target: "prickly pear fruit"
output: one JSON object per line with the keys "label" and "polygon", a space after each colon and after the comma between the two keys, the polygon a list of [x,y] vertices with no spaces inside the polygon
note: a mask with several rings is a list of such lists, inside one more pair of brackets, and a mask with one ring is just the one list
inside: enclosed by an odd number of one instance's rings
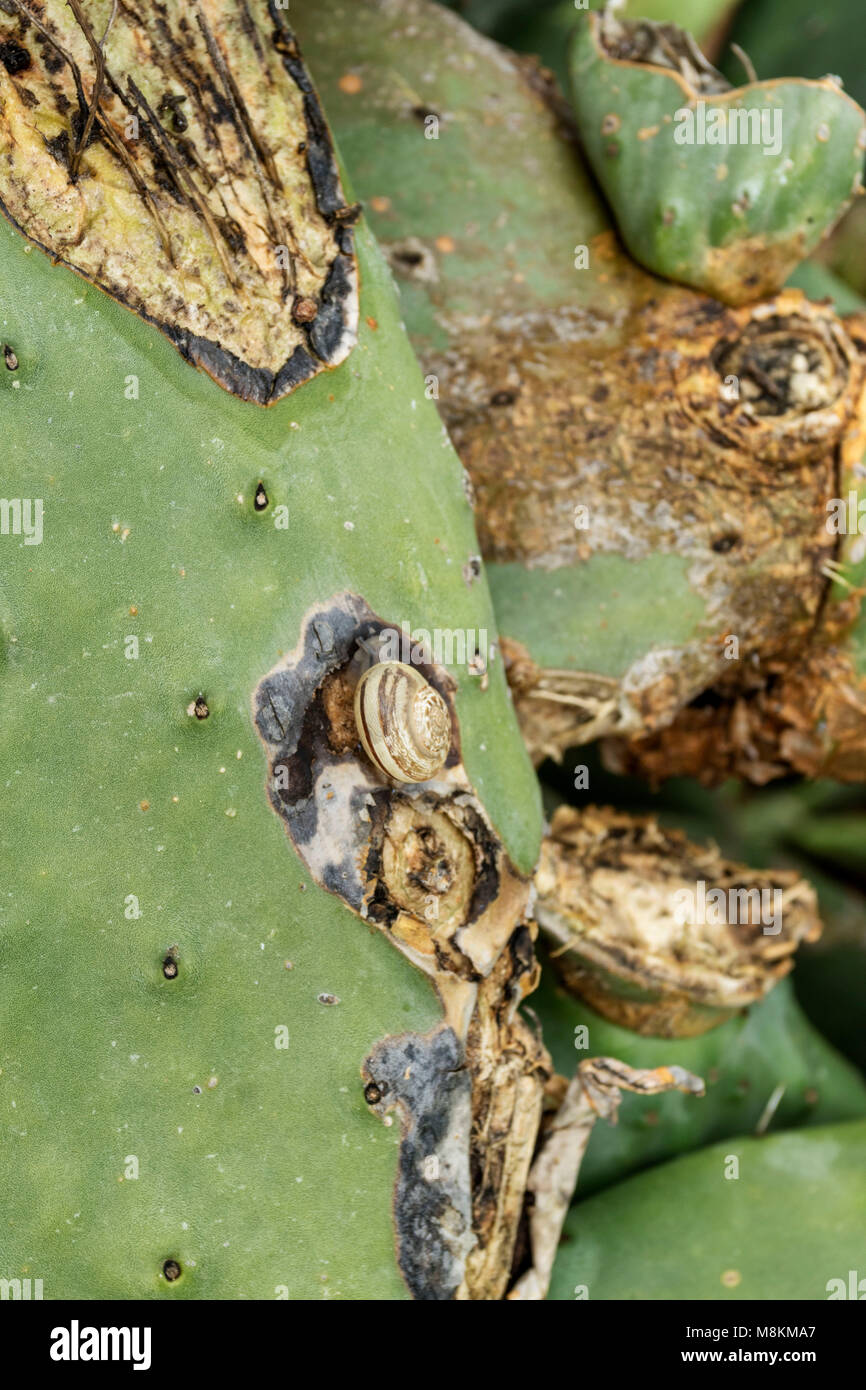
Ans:
{"label": "prickly pear fruit", "polygon": [[705,291],[728,303],[741,304],[778,292],[797,263],[806,258],[861,188],[866,115],[834,80],[776,79],[734,89],[703,57],[690,35],[673,25],[624,20],[607,10],[579,16],[571,57],[572,93],[583,146],[612,208],[623,240],[634,258],[655,273]]}

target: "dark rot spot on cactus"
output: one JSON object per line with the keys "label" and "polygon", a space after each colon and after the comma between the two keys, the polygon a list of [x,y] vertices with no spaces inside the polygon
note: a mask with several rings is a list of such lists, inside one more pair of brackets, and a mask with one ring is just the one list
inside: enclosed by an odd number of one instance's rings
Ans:
{"label": "dark rot spot on cactus", "polygon": [[317,995],[317,1002],[323,1005],[330,1006],[338,1005],[340,1001],[339,997],[331,993],[324,992]]}
{"label": "dark rot spot on cactus", "polygon": [[18,357],[10,345],[4,343],[3,350],[4,361],[7,369],[11,371],[17,370],[19,365]]}
{"label": "dark rot spot on cactus", "polygon": [[779,416],[793,411],[804,413],[829,406],[838,395],[842,384],[842,364],[832,342],[810,330],[810,325],[774,317],[762,322],[753,322],[736,342],[721,344],[715,356],[717,370],[723,378],[736,378],[739,383],[739,397],[747,402],[754,413],[765,416]]}
{"label": "dark rot spot on cactus", "polygon": [[187,713],[198,720],[202,721],[208,718],[210,714],[208,705],[204,696],[200,694],[187,706]]}
{"label": "dark rot spot on cactus", "polygon": [[156,113],[166,115],[170,118],[173,131],[178,134],[183,134],[188,130],[189,122],[180,108],[182,104],[188,100],[185,94],[165,94],[162,99]]}
{"label": "dark rot spot on cactus", "polygon": [[162,973],[166,979],[171,980],[177,978],[179,971],[179,967],[177,957],[177,948],[172,947],[166,955],[162,964]]}
{"label": "dark rot spot on cactus", "polygon": [[[404,656],[448,703],[453,737],[445,766],[426,782],[393,784],[361,750],[353,704],[358,683],[373,661],[394,659],[401,623],[383,621],[360,596],[342,593],[308,611],[294,649],[261,680],[254,694],[255,722],[268,756],[267,792],[306,868],[318,882],[382,934],[432,980],[443,1005],[444,1025],[425,1038],[414,1034],[382,1040],[363,1068],[366,1103],[380,1115],[396,1108],[401,1124],[399,1175],[394,1207],[400,1269],[416,1298],[452,1298],[462,1285],[471,1299],[500,1299],[510,1278],[511,1254],[550,1059],[513,1005],[538,982],[532,947],[535,929],[525,926],[530,884],[516,872],[462,765],[454,679],[418,645]],[[511,1116],[497,1141],[494,1171],[483,1157],[494,1094],[499,1113]]]}
{"label": "dark rot spot on cactus", "polygon": [[472,1215],[469,1151],[456,1137],[472,1125],[470,1072],[462,1063],[462,1049],[453,1029],[444,1027],[426,1036],[407,1034],[382,1040],[364,1064],[365,1099],[381,1113],[397,1110],[403,1132],[400,1152],[394,1212],[400,1268],[414,1299],[434,1301],[453,1299],[464,1278],[465,1251],[472,1238]]}
{"label": "dark rot spot on cactus", "polygon": [[162,1271],[163,1275],[168,1282],[175,1282],[181,1277],[182,1271],[180,1263],[173,1259],[167,1259],[162,1266]]}
{"label": "dark rot spot on cactus", "polygon": [[28,50],[13,40],[0,43],[0,60],[8,73],[13,76],[28,69],[31,64],[31,57]]}
{"label": "dark rot spot on cactus", "polygon": [[269,499],[263,483],[258,481],[253,503],[255,511],[260,512],[266,510],[269,504]]}

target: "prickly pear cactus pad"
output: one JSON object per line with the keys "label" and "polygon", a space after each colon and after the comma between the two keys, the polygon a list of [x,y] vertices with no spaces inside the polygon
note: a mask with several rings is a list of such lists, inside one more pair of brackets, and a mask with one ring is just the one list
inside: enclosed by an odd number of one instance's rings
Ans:
{"label": "prickly pear cactus pad", "polygon": [[608,1187],[637,1170],[735,1135],[772,1134],[785,1130],[866,1118],[866,1082],[856,1068],[839,1055],[817,1031],[799,1007],[790,978],[782,981],[766,998],[720,1026],[698,1036],[665,1040],[664,1044],[607,1020],[565,990],[543,956],[543,980],[529,1004],[540,1019],[557,1073],[569,1074],[580,1056],[614,1055],[636,1069],[657,1063],[660,1059],[705,1078],[706,1096],[699,1105],[672,1091],[649,1105],[624,1094],[616,1126],[598,1126],[580,1169],[578,1198]]}
{"label": "prickly pear cactus pad", "polygon": [[[346,361],[265,410],[196,370],[151,323],[35,248],[15,226],[2,227],[4,453],[27,527],[3,531],[3,858],[8,865],[2,919],[3,1272],[43,1278],[46,1297],[171,1298],[499,1298],[505,1290],[550,1061],[515,1007],[537,978],[528,905],[540,830],[539,794],[510,706],[461,468],[444,435],[402,331],[388,273],[363,225],[357,230],[362,278],[359,340]],[[385,628],[429,693],[420,709],[444,708],[450,733],[437,779],[400,785],[373,765],[352,722],[352,689],[366,664],[386,660]],[[89,180],[107,179],[102,125],[95,122]],[[236,10],[208,11],[216,39]],[[39,49],[38,28],[21,24],[20,41]],[[154,200],[171,204],[177,191],[159,184]],[[382,459],[392,461],[396,485],[385,485]],[[408,730],[423,738],[441,722]]]}
{"label": "prickly pear cactus pad", "polygon": [[[200,1352],[185,1323],[156,1302],[512,1301],[641,1295],[655,1255],[665,1294],[706,1290],[733,1269],[752,1293],[795,1231],[813,1273],[861,1200],[853,1191],[866,1082],[805,1019],[791,988],[829,900],[803,876],[857,873],[850,800],[809,803],[841,812],[819,832],[787,807],[803,793],[791,775],[778,793],[740,786],[736,836],[726,818],[734,798],[695,785],[734,769],[748,779],[866,766],[866,546],[856,523],[866,483],[866,320],[859,305],[788,286],[732,303],[648,271],[621,244],[553,75],[423,0],[0,0],[0,863],[0,1299],[47,1299],[52,1324],[75,1318],[76,1359],[121,1359],[125,1327],[85,1328],[110,1355],[81,1356],[79,1302],[140,1301]],[[662,18],[642,62],[610,59],[627,71],[715,96],[715,72]],[[526,20],[529,0],[484,0],[489,26]],[[840,117],[812,171],[841,179]],[[709,1147],[720,1139],[744,1170],[740,1201]],[[598,739],[574,774],[541,758]],[[821,204],[791,153],[803,218]],[[675,767],[693,780],[660,794],[652,783]],[[638,785],[615,776],[616,759],[651,775]],[[725,0],[688,0],[707,19]]]}
{"label": "prickly pear cactus pad", "polygon": [[584,148],[613,210],[621,234],[633,257],[653,272],[704,290],[728,303],[745,303],[778,290],[797,263],[808,255],[862,187],[863,152],[866,147],[866,116],[835,80],[776,79],[735,89],[707,62],[689,35],[673,25],[622,19],[607,9],[579,17],[571,59],[572,93]]}
{"label": "prickly pear cactus pad", "polygon": [[854,1293],[849,1292],[849,1271],[862,1266],[866,1195],[861,1175],[866,1157],[866,1122],[860,1121],[759,1139],[730,1140],[656,1168],[572,1208],[552,1278],[550,1297],[555,1300],[652,1299],[794,1300],[858,1297],[856,1275]]}

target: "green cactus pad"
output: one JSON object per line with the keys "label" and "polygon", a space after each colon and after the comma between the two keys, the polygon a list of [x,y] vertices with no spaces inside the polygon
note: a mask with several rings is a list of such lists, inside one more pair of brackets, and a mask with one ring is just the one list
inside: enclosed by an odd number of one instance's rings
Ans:
{"label": "green cactus pad", "polygon": [[651,1164],[702,1148],[725,1137],[752,1134],[777,1087],[785,1088],[768,1124],[769,1132],[866,1118],[866,1085],[854,1066],[844,1060],[813,1028],[796,1002],[790,980],[781,981],[765,999],[737,1017],[698,1038],[661,1040],[641,1036],[604,1019],[557,984],[552,969],[545,967],[541,987],[532,1000],[558,1071],[568,1076],[583,1056],[614,1055],[631,1066],[678,1065],[704,1078],[707,1095],[697,1106],[678,1094],[665,1094],[649,1105],[632,1096],[623,1097],[617,1126],[597,1125],[581,1169],[578,1192],[585,1197]]}
{"label": "green cactus pad", "polygon": [[580,16],[571,57],[572,94],[584,148],[612,208],[623,239],[634,258],[656,274],[699,288],[726,302],[742,304],[775,292],[838,218],[861,185],[866,116],[833,80],[772,80],[734,89],[702,59],[689,36],[669,25],[619,21],[608,14]]}
{"label": "green cactus pad", "polygon": [[730,1140],[667,1164],[571,1208],[556,1263],[549,1296],[556,1301],[617,1299],[752,1300],[859,1298],[856,1275],[850,1291],[849,1271],[863,1269],[866,1192],[862,1178],[866,1154],[866,1122],[861,1121],[763,1138]]}
{"label": "green cactus pad", "polygon": [[[0,700],[4,774],[0,836],[5,869],[0,924],[0,1158],[4,1174],[0,1277],[43,1279],[45,1298],[399,1299],[425,1282],[445,1297],[454,1273],[407,1250],[398,1183],[426,1181],[405,1158],[421,1102],[401,1093],[396,1119],[369,1086],[370,1059],[385,1072],[401,1049],[415,1049],[419,1081],[456,1062],[441,1003],[427,977],[393,947],[388,928],[347,909],[335,876],[326,888],[297,854],[275,809],[253,700],[271,671],[285,671],[312,614],[348,594],[399,627],[485,634],[495,653],[486,674],[445,658],[436,675],[447,691],[465,776],[460,793],[480,809],[519,876],[532,870],[541,830],[538,790],[510,706],[461,466],[444,435],[403,330],[388,271],[366,227],[357,228],[362,281],[359,338],[348,359],[266,410],[227,392],[183,359],[159,330],[42,253],[6,222],[0,225],[5,483],[0,542]],[[344,735],[343,764],[374,778],[352,731]],[[303,733],[303,708],[282,729]],[[524,971],[532,954],[519,930]],[[59,3],[53,20],[72,23]],[[510,926],[523,920],[517,897]]]}

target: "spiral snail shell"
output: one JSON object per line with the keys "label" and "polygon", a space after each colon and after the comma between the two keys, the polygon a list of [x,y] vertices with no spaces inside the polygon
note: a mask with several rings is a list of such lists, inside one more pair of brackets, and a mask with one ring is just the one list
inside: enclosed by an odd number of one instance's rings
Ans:
{"label": "spiral snail shell", "polygon": [[397,660],[375,663],[361,678],[356,688],[354,706],[357,729],[365,751],[375,766],[392,779],[408,783],[425,782],[444,765],[451,744],[451,721],[448,708],[442,697],[417,670]]}

